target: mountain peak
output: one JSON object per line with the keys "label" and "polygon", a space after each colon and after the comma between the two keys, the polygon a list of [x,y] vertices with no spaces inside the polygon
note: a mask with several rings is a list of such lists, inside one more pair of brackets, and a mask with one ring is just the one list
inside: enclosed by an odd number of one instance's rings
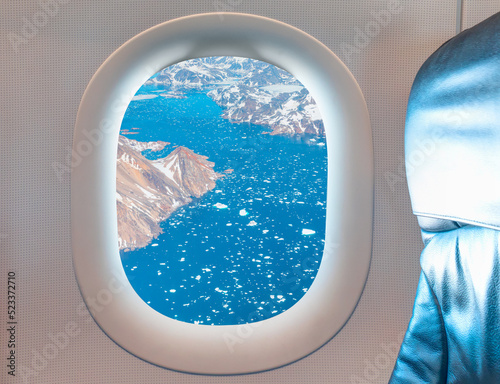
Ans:
{"label": "mountain peak", "polygon": [[181,146],[174,149],[167,157],[155,160],[149,160],[140,153],[146,147],[153,147],[153,143],[144,143],[128,139],[120,135],[119,140],[117,167],[117,202],[120,249],[131,249],[145,246],[162,231],[159,223],[169,217],[174,210],[192,201],[192,197],[200,197],[215,187],[215,181],[223,176],[213,170],[214,163],[207,161],[207,157],[199,155],[188,148]]}
{"label": "mountain peak", "polygon": [[170,155],[179,154],[183,154],[194,155],[194,152],[188,148],[183,146],[177,146],[170,154]]}

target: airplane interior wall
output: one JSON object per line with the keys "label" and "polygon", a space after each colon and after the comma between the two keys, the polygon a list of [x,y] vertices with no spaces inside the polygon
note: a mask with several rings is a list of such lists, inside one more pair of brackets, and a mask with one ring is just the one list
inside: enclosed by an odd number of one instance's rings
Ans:
{"label": "airplane interior wall", "polygon": [[[212,383],[307,383],[314,384],[387,383],[405,330],[410,318],[420,269],[419,258],[423,246],[416,218],[412,215],[405,175],[403,145],[406,104],[413,79],[427,57],[456,33],[457,1],[365,0],[340,1],[336,0],[209,0],[183,1],[167,0],[61,1],[54,7],[55,1],[0,1],[0,255],[0,286],[6,285],[8,271],[16,272],[18,321],[17,360],[19,374],[7,380],[5,363],[0,369],[0,381],[8,383],[177,383],[181,384]],[[228,377],[191,375],[154,366],[133,356],[113,342],[82,311],[82,301],[73,270],[70,229],[70,157],[75,119],[81,97],[93,74],[112,52],[135,35],[154,25],[185,15],[218,11],[231,11],[261,15],[282,21],[305,31],[329,47],[348,67],[360,85],[368,106],[373,130],[375,171],[375,211],[372,262],[366,287],[357,308],[343,329],[321,349],[293,364],[263,373]],[[463,27],[467,28],[500,10],[500,0],[464,0]],[[40,354],[68,324],[75,324],[79,331],[53,351],[50,360]],[[4,362],[6,334],[1,326],[0,356]],[[6,305],[2,296],[0,314],[2,325],[6,322]],[[6,297],[6,291],[1,287],[0,294]]]}

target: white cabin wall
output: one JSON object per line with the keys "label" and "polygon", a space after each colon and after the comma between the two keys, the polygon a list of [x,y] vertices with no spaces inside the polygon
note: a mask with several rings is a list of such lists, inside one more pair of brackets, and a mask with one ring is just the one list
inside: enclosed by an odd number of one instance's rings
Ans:
{"label": "white cabin wall", "polygon": [[464,0],[463,23],[464,29],[473,26],[478,23],[492,15],[500,11],[500,0]]}
{"label": "white cabin wall", "polygon": [[[24,25],[43,10],[38,1],[21,0],[0,3],[0,178],[0,277],[12,270],[17,272],[19,320],[18,364],[32,368],[36,354],[51,342],[48,334],[60,333],[69,322],[75,322],[83,331],[29,379],[28,383],[121,383],[231,384],[235,383],[264,384],[387,383],[401,338],[410,318],[419,272],[419,256],[422,246],[418,226],[412,214],[404,173],[403,142],[406,101],[417,70],[431,53],[455,34],[456,0],[347,1],[333,0],[257,0],[185,1],[163,0],[69,1],[47,17],[47,23],[15,48],[10,41],[15,33],[20,37]],[[336,337],[315,353],[289,366],[259,374],[228,377],[209,377],[184,374],[153,366],[130,355],[106,336],[93,321],[87,323],[77,311],[82,302],[72,269],[70,227],[70,173],[57,176],[53,163],[66,164],[72,143],[72,132],[80,99],[91,76],[111,53],[134,35],[154,25],[181,16],[218,10],[251,13],[278,19],[301,29],[322,41],[346,63],[363,89],[371,117],[375,151],[375,215],[372,265],[365,291],[351,319]],[[500,10],[499,1],[467,0],[464,9],[464,25],[471,25]],[[370,25],[379,25],[380,31],[361,43],[355,39]],[[375,15],[389,9],[396,9],[386,26],[382,24]],[[7,375],[3,364],[0,377]],[[22,383],[20,376],[10,382]]]}

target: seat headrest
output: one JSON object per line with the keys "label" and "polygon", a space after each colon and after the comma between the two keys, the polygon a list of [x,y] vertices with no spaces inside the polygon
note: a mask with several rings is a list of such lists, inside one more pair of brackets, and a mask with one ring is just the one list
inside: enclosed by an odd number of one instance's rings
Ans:
{"label": "seat headrest", "polygon": [[418,217],[422,229],[430,231],[440,231],[467,224],[500,229],[500,12],[473,27],[464,31],[441,46],[422,66],[413,84],[408,103],[405,138],[405,155],[406,169],[413,211]]}

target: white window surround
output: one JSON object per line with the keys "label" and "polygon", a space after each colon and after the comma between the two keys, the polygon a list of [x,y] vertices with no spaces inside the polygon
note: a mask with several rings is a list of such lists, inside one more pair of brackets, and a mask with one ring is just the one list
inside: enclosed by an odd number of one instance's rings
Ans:
{"label": "white window surround", "polygon": [[[373,156],[371,130],[367,108],[361,90],[345,65],[325,46],[309,35],[284,23],[258,16],[233,13],[213,13],[190,16],[170,21],[151,28],[128,41],[111,55],[94,75],[83,96],[78,113],[74,134],[71,197],[74,266],[78,283],[88,308],[103,331],[119,345],[134,355],[151,363],[174,370],[204,374],[237,374],[263,371],[291,363],[313,352],[331,339],[346,323],[356,307],[367,278],[371,256],[373,207]],[[177,321],[155,311],[138,296],[126,278],[119,255],[117,235],[116,186],[116,156],[119,131],[125,111],[133,96],[148,78],[163,68],[184,60],[208,56],[242,56],[264,61],[285,69],[296,77],[312,94],[321,112],[326,131],[328,158],[327,222],[325,250],[318,273],[308,292],[293,307],[274,317],[252,324],[219,326],[198,325]]]}

